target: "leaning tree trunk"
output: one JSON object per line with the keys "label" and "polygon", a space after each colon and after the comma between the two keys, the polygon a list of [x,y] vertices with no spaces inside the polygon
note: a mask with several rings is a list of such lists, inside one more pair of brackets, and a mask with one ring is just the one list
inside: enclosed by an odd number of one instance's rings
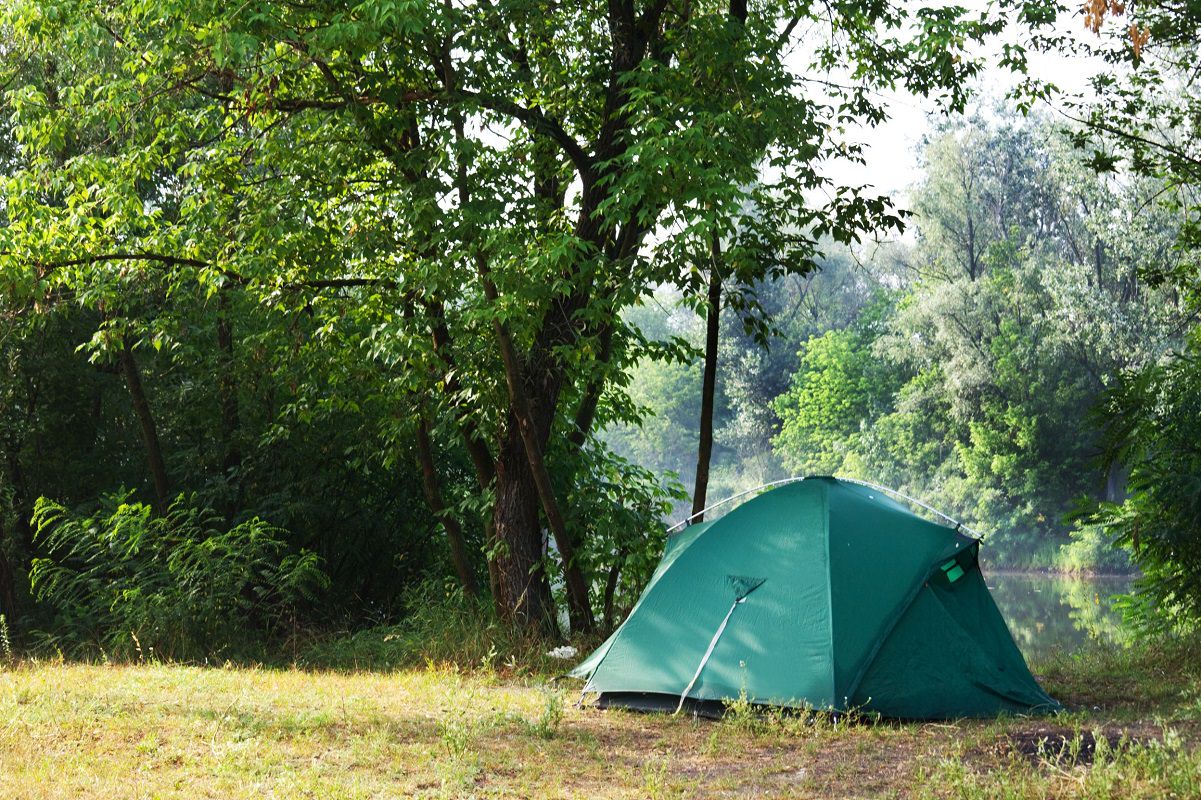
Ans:
{"label": "leaning tree trunk", "polygon": [[[562,564],[572,632],[585,632],[593,630],[594,622],[587,583],[575,554],[575,546],[556,498],[550,475],[543,456],[543,448],[550,431],[554,405],[558,395],[558,384],[553,379],[542,382],[542,402],[536,405],[528,393],[524,370],[506,325],[500,318],[494,318],[493,323],[503,363],[511,410],[511,426],[517,429],[526,459],[528,472],[534,484],[536,494],[556,544]],[[487,298],[494,303],[498,300],[498,294],[485,262],[481,259],[477,265]],[[497,532],[499,542],[507,541],[499,528]],[[540,420],[535,418],[536,409],[542,413]]]}
{"label": "leaning tree trunk", "polygon": [[474,597],[478,595],[478,587],[472,567],[462,527],[453,512],[446,505],[442,497],[433,456],[429,422],[425,416],[421,415],[418,420],[417,431],[417,446],[419,463],[422,473],[423,489],[429,506],[432,512],[445,529],[450,547],[453,564],[462,588],[467,595]]}
{"label": "leaning tree trunk", "polygon": [[540,502],[537,489],[516,423],[510,419],[507,436],[502,442],[496,463],[495,498],[493,509],[493,525],[497,541],[492,557],[495,565],[497,588],[497,605],[506,617],[523,626],[540,627],[551,634],[558,631],[553,602],[545,576],[539,513]]}
{"label": "leaning tree trunk", "polygon": [[720,308],[722,284],[718,267],[720,259],[720,243],[715,233],[712,245],[712,263],[710,272],[706,318],[706,344],[700,415],[698,453],[692,510],[696,522],[702,521],[705,508],[713,443],[713,424],[720,317]]}

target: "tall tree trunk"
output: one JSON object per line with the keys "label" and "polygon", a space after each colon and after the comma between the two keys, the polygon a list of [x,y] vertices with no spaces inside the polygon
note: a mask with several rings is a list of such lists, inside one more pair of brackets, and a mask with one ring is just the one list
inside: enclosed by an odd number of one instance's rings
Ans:
{"label": "tall tree trunk", "polygon": [[974,221],[972,215],[973,212],[969,209],[968,213],[967,224],[968,239],[967,248],[968,249],[967,258],[968,276],[970,281],[975,281],[977,277],[978,264]]}
{"label": "tall tree trunk", "polygon": [[517,624],[541,628],[550,634],[557,631],[553,600],[548,591],[542,557],[542,536],[538,510],[539,502],[537,490],[515,421],[511,421],[506,439],[502,442],[496,465],[495,498],[493,509],[493,522],[497,543],[493,556],[497,573],[497,603],[503,615]]}
{"label": "tall tree trunk", "polygon": [[[496,469],[487,446],[468,414],[461,410],[457,415],[460,431],[475,470],[479,487],[485,493],[494,486],[496,475]],[[447,391],[453,396],[458,394],[458,381],[450,354],[449,344],[450,338],[441,301],[436,299],[426,305],[434,321],[431,327],[435,349],[448,368]],[[490,592],[498,615],[504,616],[511,610],[502,604],[502,577],[499,562],[495,555],[500,544],[494,516],[485,523],[485,544]],[[456,158],[456,172],[455,183],[460,203],[465,206],[470,199],[466,158],[460,153]],[[456,83],[451,56],[451,43],[449,39],[443,44],[443,82],[448,92],[453,91]],[[452,110],[451,116],[456,144],[463,141],[465,127],[464,114]],[[443,0],[449,6],[451,0]]]}
{"label": "tall tree trunk", "polygon": [[[535,409],[527,392],[525,373],[507,328],[499,318],[495,318],[493,324],[501,353],[515,426],[519,432],[536,492],[561,558],[567,592],[569,617],[572,631],[591,631],[594,625],[588,587],[575,555],[575,548],[554,495],[553,486],[543,458],[541,437],[534,416]],[[480,262],[480,274],[487,298],[493,303],[497,300],[498,294],[485,265]],[[506,541],[499,525],[496,532],[502,541]]]}
{"label": "tall tree trunk", "polygon": [[127,344],[123,344],[119,353],[119,365],[130,395],[134,411],[138,421],[154,486],[156,508],[160,514],[165,514],[169,506],[170,485],[157,431],[157,427],[142,385],[141,376],[132,352]]}
{"label": "tall tree trunk", "polygon": [[422,473],[423,489],[430,509],[446,531],[451,550],[452,560],[461,585],[465,592],[472,597],[478,596],[478,586],[472,569],[462,528],[458,520],[446,506],[442,498],[434,462],[428,421],[423,414],[418,420],[417,433],[418,456]]}
{"label": "tall tree trunk", "polygon": [[[711,235],[710,268],[706,315],[706,341],[698,438],[698,451],[691,519],[696,522],[703,521],[703,512],[706,506],[708,485],[713,444],[713,424],[719,337],[720,327],[722,249],[719,231],[715,224]],[[745,25],[747,12],[746,0],[729,0],[728,14],[739,25]]]}
{"label": "tall tree trunk", "polygon": [[1120,503],[1127,498],[1127,488],[1130,475],[1130,470],[1120,461],[1116,460],[1111,462],[1107,470],[1104,497],[1107,502]]}
{"label": "tall tree trunk", "polygon": [[706,507],[707,489],[713,444],[713,423],[720,322],[720,312],[722,285],[719,266],[721,262],[721,249],[719,235],[714,231],[711,247],[712,262],[709,280],[706,316],[706,341],[700,415],[698,452],[692,509],[696,522],[703,521],[703,511]]}

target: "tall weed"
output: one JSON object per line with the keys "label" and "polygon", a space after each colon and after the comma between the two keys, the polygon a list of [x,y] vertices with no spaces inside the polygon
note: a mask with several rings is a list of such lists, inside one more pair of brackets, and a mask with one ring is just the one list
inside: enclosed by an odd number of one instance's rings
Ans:
{"label": "tall weed", "polygon": [[436,581],[428,581],[417,586],[406,594],[404,617],[399,622],[323,638],[306,649],[297,660],[303,666],[342,669],[391,669],[440,665],[473,672],[516,674],[553,673],[567,669],[565,662],[548,657],[546,652],[552,645],[541,636],[498,619],[488,599],[469,597]]}

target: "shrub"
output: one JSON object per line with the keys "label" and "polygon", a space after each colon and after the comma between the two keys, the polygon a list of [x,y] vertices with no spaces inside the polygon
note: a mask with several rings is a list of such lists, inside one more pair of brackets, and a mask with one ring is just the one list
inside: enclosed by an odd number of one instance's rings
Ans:
{"label": "shrub", "polygon": [[1055,564],[1058,569],[1069,573],[1094,574],[1130,574],[1134,569],[1127,551],[1118,547],[1101,525],[1084,525],[1072,530],[1070,534],[1071,540],[1060,547],[1055,559]]}
{"label": "shrub", "polygon": [[297,602],[313,599],[328,583],[317,556],[307,551],[292,552],[285,541],[285,531],[256,518],[224,530],[218,514],[195,504],[195,498],[180,497],[161,517],[125,493],[104,497],[99,510],[90,516],[78,515],[44,497],[34,507],[35,542],[41,556],[34,559],[29,577],[35,598],[53,613],[53,635],[43,639],[59,649],[78,652],[96,648],[118,657],[153,656],[175,659],[204,659],[280,633],[293,621]]}
{"label": "shrub", "polygon": [[1123,607],[1130,618],[1150,629],[1195,628],[1201,625],[1201,358],[1194,351],[1130,375],[1109,394],[1105,413],[1112,459],[1129,466],[1128,498],[1121,504],[1103,502],[1091,521],[1104,526],[1111,537],[1128,551],[1143,575],[1136,583],[1136,595]]}

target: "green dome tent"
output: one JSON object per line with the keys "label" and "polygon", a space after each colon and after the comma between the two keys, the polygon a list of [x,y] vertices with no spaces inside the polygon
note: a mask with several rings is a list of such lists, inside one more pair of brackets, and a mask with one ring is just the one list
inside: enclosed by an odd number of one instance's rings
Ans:
{"label": "green dome tent", "polygon": [[754,704],[838,710],[857,708],[896,718],[933,719],[1056,710],[1060,707],[1034,681],[987,589],[977,563],[979,540],[922,518],[873,487],[824,476],[799,480],[756,496],[714,522],[693,525],[671,537],[650,583],[622,626],[570,674],[587,680],[584,691],[598,693],[600,704],[649,709],[695,709],[744,696]]}

